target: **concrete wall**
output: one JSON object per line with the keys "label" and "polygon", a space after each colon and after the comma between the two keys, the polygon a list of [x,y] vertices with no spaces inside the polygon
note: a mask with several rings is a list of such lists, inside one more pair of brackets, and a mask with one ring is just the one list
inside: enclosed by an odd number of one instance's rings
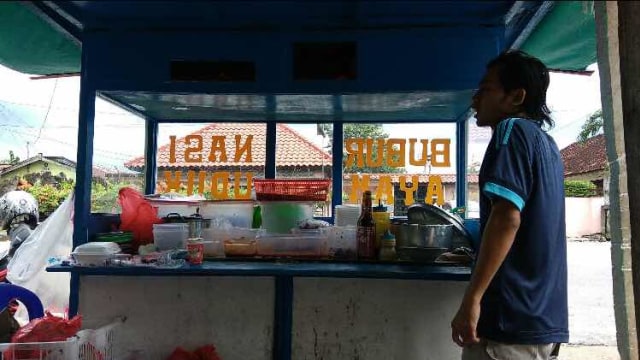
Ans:
{"label": "concrete wall", "polygon": [[565,198],[566,224],[567,237],[579,237],[602,232],[601,209],[605,200],[601,197],[579,198],[572,197],[570,198]]}
{"label": "concrete wall", "polygon": [[[143,359],[156,360],[166,358],[175,347],[181,345],[188,349],[213,342],[224,360],[272,360],[274,279],[265,277],[120,277],[85,276],[81,278],[80,310],[85,326],[91,328],[109,322],[116,316],[126,316],[127,320],[116,333],[116,343],[126,350],[143,350]],[[296,278],[294,283],[293,327],[292,336],[292,359],[299,360],[455,360],[459,360],[461,351],[451,340],[450,324],[466,286],[466,282],[360,279]],[[138,304],[150,304],[146,308]]]}
{"label": "concrete wall", "polygon": [[[601,94],[605,136],[610,177],[608,184],[609,203],[614,307],[616,322],[618,349],[622,360],[639,360],[634,295],[634,284],[637,280],[632,272],[632,268],[638,261],[632,261],[633,256],[636,260],[638,255],[632,255],[632,239],[639,236],[632,237],[631,214],[631,203],[639,203],[640,199],[631,195],[627,181],[635,173],[637,178],[639,172],[627,171],[627,165],[635,159],[629,156],[626,149],[625,138],[631,139],[630,144],[635,144],[640,131],[627,126],[627,122],[638,118],[623,111],[623,97],[627,95],[636,96],[637,88],[637,78],[632,71],[627,70],[637,67],[637,57],[631,60],[626,52],[637,48],[631,44],[633,37],[637,42],[637,24],[624,28],[621,23],[628,24],[638,20],[636,13],[629,8],[618,9],[618,5],[636,7],[635,1],[625,5],[621,2],[607,1],[609,2],[594,2],[597,37],[597,59],[601,83]],[[630,79],[623,92],[622,77]],[[627,110],[637,108],[626,103]],[[623,38],[620,33],[627,33]]]}

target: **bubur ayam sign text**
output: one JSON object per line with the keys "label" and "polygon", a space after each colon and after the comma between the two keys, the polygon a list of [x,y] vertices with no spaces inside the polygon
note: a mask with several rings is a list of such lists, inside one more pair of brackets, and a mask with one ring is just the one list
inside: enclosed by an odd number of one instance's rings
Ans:
{"label": "bubur ayam sign text", "polygon": [[[450,139],[438,138],[431,139],[367,138],[349,138],[344,140],[347,168],[352,166],[374,168],[385,166],[399,168],[409,165],[423,167],[430,161],[430,167],[450,167]],[[250,199],[254,173],[238,171],[200,171],[188,170],[184,179],[182,171],[164,171],[165,192],[180,191],[185,185],[187,194],[192,195],[196,190],[200,195],[208,191],[211,197],[216,200],[237,199]],[[233,149],[228,149],[226,136],[212,136],[206,139],[199,135],[187,135],[184,140],[186,146],[182,149],[177,149],[176,136],[170,136],[169,163],[175,165],[179,154],[186,166],[220,162],[247,163],[252,162],[252,147],[253,135],[235,135],[232,143]],[[370,174],[350,174],[351,188],[348,202],[357,203],[363,190],[370,189]],[[430,175],[428,179],[427,192],[425,201],[442,205],[444,201],[442,180],[439,175]],[[399,189],[405,193],[405,205],[414,204],[414,193],[418,190],[419,180],[417,175],[410,176],[398,175]],[[375,193],[376,198],[391,202],[394,194],[391,175],[380,175]],[[228,191],[233,181],[233,192]],[[205,146],[205,141],[210,142],[210,146]],[[232,156],[228,151],[233,150]]]}

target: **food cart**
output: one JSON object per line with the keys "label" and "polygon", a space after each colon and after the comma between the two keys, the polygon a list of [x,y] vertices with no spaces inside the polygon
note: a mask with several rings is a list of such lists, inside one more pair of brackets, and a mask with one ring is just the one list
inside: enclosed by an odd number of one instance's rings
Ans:
{"label": "food cart", "polygon": [[[35,8],[82,44],[81,81],[74,230],[74,247],[87,243],[91,226],[90,199],[96,96],[106,99],[146,119],[145,192],[154,194],[157,178],[158,127],[164,123],[240,121],[266,123],[265,179],[276,178],[276,123],[287,121],[332,123],[334,139],[342,139],[343,124],[377,122],[454,123],[457,206],[466,205],[466,149],[470,99],[488,60],[503,50],[520,45],[550,8],[548,2],[232,2],[57,2],[35,3]],[[213,261],[174,269],[56,266],[47,269],[54,272],[72,272],[70,314],[81,313],[89,322],[126,315],[128,321],[118,334],[118,344],[129,351],[140,350],[148,360],[164,358],[175,346],[194,347],[213,342],[223,359],[457,359],[460,352],[450,339],[449,322],[457,308],[471,271],[469,267],[391,263],[286,261]],[[342,164],[345,147],[341,140],[332,142],[332,189],[343,188]],[[217,108],[201,100],[213,96],[220,98],[244,98],[246,106],[230,110]],[[341,191],[331,192],[332,207],[342,204]],[[310,111],[294,111],[308,105]]]}

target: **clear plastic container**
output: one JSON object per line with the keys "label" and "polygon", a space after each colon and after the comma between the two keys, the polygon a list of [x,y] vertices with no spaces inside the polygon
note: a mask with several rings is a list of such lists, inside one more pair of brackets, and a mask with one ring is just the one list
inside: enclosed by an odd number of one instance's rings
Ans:
{"label": "clear plastic container", "polygon": [[202,230],[202,240],[204,244],[204,254],[205,258],[224,258],[225,256],[223,241],[228,237],[228,230],[221,228],[209,228]]}
{"label": "clear plastic container", "polygon": [[256,237],[259,231],[258,229],[234,228],[227,231],[223,244],[224,246],[224,251],[226,256],[235,256],[248,257],[255,256],[257,252]]}
{"label": "clear plastic container", "polygon": [[262,226],[268,233],[279,234],[285,234],[289,233],[291,229],[297,227],[298,223],[304,220],[313,218],[314,202],[290,201],[265,201],[260,203],[262,210]]}
{"label": "clear plastic container", "polygon": [[168,224],[154,224],[153,227],[154,244],[158,250],[163,251],[177,249],[185,249],[188,236],[188,228],[187,224],[175,223]]}
{"label": "clear plastic container", "polygon": [[234,227],[245,228],[250,228],[253,220],[254,201],[250,200],[235,200],[233,201],[205,201],[201,202],[199,212],[203,218],[212,219],[214,223],[222,225],[227,224]]}
{"label": "clear plastic container", "polygon": [[267,257],[283,257],[306,258],[321,258],[328,257],[329,253],[327,243],[327,236],[323,234],[266,234],[260,234],[257,238],[257,255]]}
{"label": "clear plastic container", "polygon": [[357,253],[356,226],[334,226],[327,229],[329,253],[330,257],[337,259],[350,260],[355,260],[357,257]]}

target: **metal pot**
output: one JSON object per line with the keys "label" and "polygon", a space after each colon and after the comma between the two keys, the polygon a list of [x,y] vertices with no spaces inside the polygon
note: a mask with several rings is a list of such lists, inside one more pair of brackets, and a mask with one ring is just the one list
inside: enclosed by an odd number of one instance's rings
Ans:
{"label": "metal pot", "polygon": [[184,218],[187,224],[188,224],[189,238],[202,238],[202,230],[210,228],[212,223],[211,219],[204,219],[199,213],[199,209],[197,209],[196,213]]}
{"label": "metal pot", "polygon": [[165,223],[186,223],[186,221],[184,217],[177,213],[170,213],[168,214],[162,218],[164,222]]}
{"label": "metal pot", "polygon": [[399,248],[411,247],[432,248],[451,248],[453,231],[453,225],[431,225],[409,224],[400,224],[397,229],[396,240],[396,247]]}

